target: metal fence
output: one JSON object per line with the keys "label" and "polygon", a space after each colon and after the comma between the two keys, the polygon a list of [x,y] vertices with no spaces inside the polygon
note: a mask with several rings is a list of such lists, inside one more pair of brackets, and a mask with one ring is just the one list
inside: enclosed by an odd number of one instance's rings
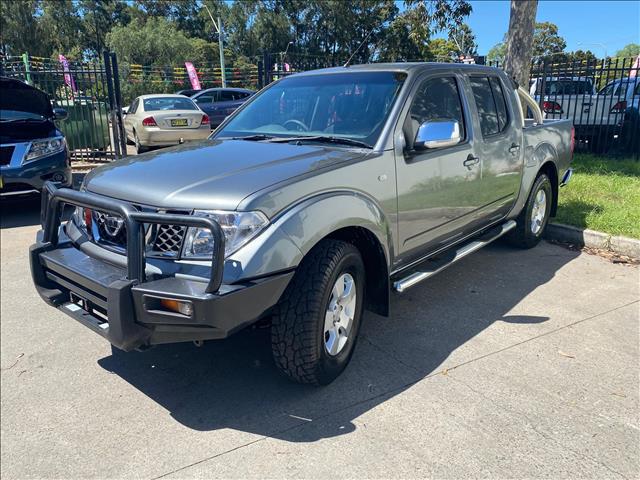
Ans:
{"label": "metal fence", "polygon": [[[590,61],[556,62],[546,58],[532,63],[529,84],[524,86],[539,103],[545,117],[551,119],[571,119],[575,125],[577,148],[580,151],[612,156],[632,156],[637,159],[640,155],[640,72],[635,58],[616,58]],[[330,59],[294,54],[273,53],[264,55],[258,63],[259,86],[264,86],[277,79],[301,71],[336,66]],[[490,64],[500,68],[499,62]]]}
{"label": "metal fence", "polygon": [[[192,88],[186,68],[170,66],[146,66],[134,64],[122,64],[119,71],[122,88],[123,104],[128,104],[136,97],[143,94],[166,93],[174,93],[180,90]],[[235,65],[227,66],[225,69],[226,87],[257,88],[259,83],[257,65],[243,63]],[[196,64],[195,67],[202,89],[222,86],[222,73],[219,64]]]}
{"label": "metal fence", "polygon": [[[83,158],[118,158],[127,154],[122,123],[121,106],[129,104],[137,95],[156,93],[171,93],[192,87],[186,68],[126,64],[118,66],[115,54],[106,52],[100,60],[92,62],[58,62],[54,60],[27,56],[0,58],[0,74],[22,79],[47,92],[57,105],[68,110],[69,118],[59,123],[59,128],[64,132],[75,160]],[[577,148],[582,151],[615,156],[640,156],[640,84],[637,60],[620,58],[577,62],[554,62],[547,60],[532,63],[529,85],[525,86],[539,103],[546,118],[555,119],[563,118],[572,120],[576,130]],[[280,78],[302,71],[335,66],[335,62],[328,58],[296,54],[266,53],[255,64],[242,62],[225,68],[226,85],[259,89]],[[195,65],[202,88],[218,87],[222,85],[222,73],[218,64]]]}
{"label": "metal fence", "polygon": [[92,159],[109,160],[127,155],[123,134],[117,61],[113,53],[105,52],[101,59],[91,62],[69,62],[65,60],[57,62],[47,58],[31,57],[27,54],[19,57],[5,57],[0,60],[0,74],[14,78],[18,78],[46,92],[50,97],[54,105],[67,110],[68,118],[55,123],[64,134],[73,160]]}
{"label": "metal fence", "polygon": [[[637,159],[640,155],[640,73],[636,58],[616,58],[610,59],[554,63],[550,59],[532,63],[529,84],[524,86],[538,102],[545,118],[556,119],[572,119],[575,128],[577,147],[580,151],[613,156],[632,156]],[[499,63],[491,65],[500,67]]]}

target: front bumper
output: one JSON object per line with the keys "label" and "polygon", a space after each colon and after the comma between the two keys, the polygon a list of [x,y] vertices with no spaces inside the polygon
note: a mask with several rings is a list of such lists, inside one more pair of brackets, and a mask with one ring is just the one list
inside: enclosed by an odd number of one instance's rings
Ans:
{"label": "front bumper", "polygon": [[31,193],[35,193],[41,191],[46,181],[53,181],[55,176],[57,185],[65,187],[70,186],[72,182],[72,173],[68,158],[68,151],[65,151],[46,157],[22,164],[14,165],[14,162],[0,169],[1,182],[0,195],[1,197]]}
{"label": "front bumper", "polygon": [[[44,300],[110,341],[115,346],[126,351],[154,344],[224,338],[254,322],[277,302],[293,275],[292,271],[231,285],[222,284],[223,258],[213,258],[210,279],[184,278],[153,273],[148,274],[142,244],[136,242],[135,236],[128,228],[127,267],[118,266],[90,256],[78,248],[66,235],[64,226],[60,226],[60,204],[67,203],[92,208],[111,207],[111,212],[120,212],[125,218],[128,227],[133,230],[142,223],[168,222],[210,228],[216,237],[221,234],[212,220],[186,216],[135,213],[122,210],[119,202],[87,193],[63,189],[57,190],[48,185],[44,194],[43,204],[48,207],[44,230],[39,233],[36,243],[30,249],[31,274],[37,290]],[[189,315],[163,310],[160,306],[160,299],[188,302],[192,307]],[[221,243],[224,252],[223,237]]]}

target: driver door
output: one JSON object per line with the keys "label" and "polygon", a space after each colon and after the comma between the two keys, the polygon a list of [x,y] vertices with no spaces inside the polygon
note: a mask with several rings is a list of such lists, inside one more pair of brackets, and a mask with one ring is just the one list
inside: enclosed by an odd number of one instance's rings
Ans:
{"label": "driver door", "polygon": [[[467,231],[473,230],[477,219],[474,214],[481,206],[481,164],[476,154],[466,100],[464,96],[460,77],[452,73],[446,75],[429,76],[418,82],[398,127],[402,132],[396,132],[396,138],[404,138],[405,148],[396,151],[399,234],[399,261],[411,260],[465,235]],[[454,120],[459,123],[461,138],[458,144],[447,147],[418,150],[412,148],[419,126],[425,121]]]}

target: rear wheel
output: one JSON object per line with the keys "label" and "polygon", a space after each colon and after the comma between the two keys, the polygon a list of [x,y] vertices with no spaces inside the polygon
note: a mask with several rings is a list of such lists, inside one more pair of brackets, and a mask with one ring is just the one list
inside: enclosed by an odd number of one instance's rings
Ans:
{"label": "rear wheel", "polygon": [[136,150],[136,153],[139,154],[146,152],[148,148],[143,146],[140,142],[137,132],[136,133],[134,129],[134,142]]}
{"label": "rear wheel", "polygon": [[351,358],[359,330],[363,309],[365,274],[363,261],[359,252],[352,244],[327,238],[319,243],[304,259],[274,311],[271,335],[274,360],[282,372],[297,382],[324,385],[330,383],[344,370]]}
{"label": "rear wheel", "polygon": [[541,173],[536,179],[530,193],[526,204],[517,219],[517,226],[508,234],[507,239],[513,244],[522,248],[531,248],[537,245],[541,239],[549,219],[553,200],[553,190],[551,182],[546,174]]}

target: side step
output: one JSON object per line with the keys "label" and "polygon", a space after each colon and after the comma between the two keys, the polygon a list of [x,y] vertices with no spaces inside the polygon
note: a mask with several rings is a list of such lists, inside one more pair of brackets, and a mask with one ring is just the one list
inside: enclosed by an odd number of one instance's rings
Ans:
{"label": "side step", "polygon": [[394,282],[393,285],[394,290],[400,293],[428,278],[440,272],[457,261],[487,245],[505,234],[517,226],[515,220],[509,220],[503,224],[488,231],[483,235],[476,239],[464,244],[443,258],[437,257],[430,262],[427,259],[422,266],[417,266],[420,270]]}

